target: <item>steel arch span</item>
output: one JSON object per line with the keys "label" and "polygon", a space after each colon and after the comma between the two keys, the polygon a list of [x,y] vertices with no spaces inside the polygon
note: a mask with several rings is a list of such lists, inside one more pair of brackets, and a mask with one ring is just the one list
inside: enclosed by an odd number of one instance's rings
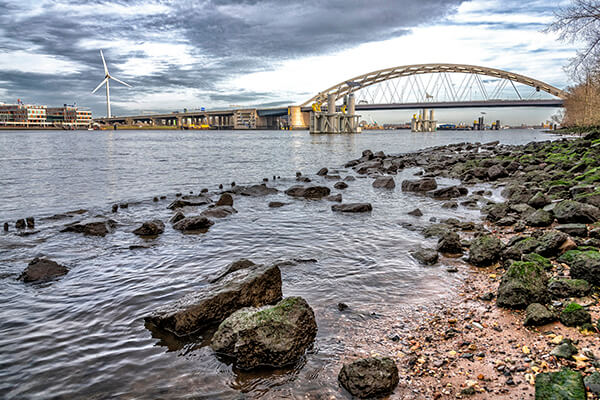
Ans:
{"label": "steel arch span", "polygon": [[[506,100],[506,94],[516,95],[516,100],[526,102],[532,99],[536,94],[545,93],[560,99],[565,99],[567,95],[564,91],[539,80],[522,75],[498,69],[464,64],[417,64],[379,70],[358,76],[335,85],[321,92],[305,102],[300,106],[307,107],[314,103],[325,103],[329,94],[334,94],[336,101],[349,94],[373,89],[378,92],[371,95],[372,102],[368,98],[361,100],[357,98],[357,104],[393,103],[397,104],[408,103],[440,103],[449,102],[458,103],[479,100],[484,102],[501,101]],[[515,84],[531,88],[532,94],[526,95],[520,92]],[[462,81],[456,83],[452,82],[451,75],[462,75]],[[423,75],[430,75],[429,82],[424,82]],[[400,84],[400,78],[406,78],[404,85]],[[374,100],[378,94],[380,100]],[[480,97],[475,100],[474,96]]]}

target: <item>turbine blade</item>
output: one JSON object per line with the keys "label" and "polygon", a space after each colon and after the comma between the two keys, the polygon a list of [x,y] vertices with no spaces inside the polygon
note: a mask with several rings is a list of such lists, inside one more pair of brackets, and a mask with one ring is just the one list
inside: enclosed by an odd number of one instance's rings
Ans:
{"label": "turbine blade", "polygon": [[105,73],[105,75],[109,75],[108,69],[103,55],[102,48],[100,51]]}
{"label": "turbine blade", "polygon": [[132,86],[118,79],[111,76],[110,75],[110,79],[112,79],[119,83],[120,83],[126,86],[131,88]]}
{"label": "turbine blade", "polygon": [[108,78],[105,78],[92,92],[92,94],[96,92],[100,87],[108,81]]}

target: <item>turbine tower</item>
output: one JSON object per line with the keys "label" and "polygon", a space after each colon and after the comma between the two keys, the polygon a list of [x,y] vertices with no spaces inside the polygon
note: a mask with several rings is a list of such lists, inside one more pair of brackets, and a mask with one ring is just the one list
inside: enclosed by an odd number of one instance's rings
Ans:
{"label": "turbine tower", "polygon": [[107,112],[107,118],[111,117],[110,97],[109,86],[109,80],[111,79],[126,86],[131,88],[130,85],[116,78],[112,77],[109,73],[103,54],[101,49],[100,52],[104,68],[105,74],[105,78],[92,92],[92,94],[96,92],[103,84],[106,84],[106,90]]}

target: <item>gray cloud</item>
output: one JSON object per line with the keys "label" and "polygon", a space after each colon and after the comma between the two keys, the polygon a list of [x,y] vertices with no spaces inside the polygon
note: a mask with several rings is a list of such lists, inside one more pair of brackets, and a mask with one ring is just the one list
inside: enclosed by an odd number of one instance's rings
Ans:
{"label": "gray cloud", "polygon": [[[174,61],[153,74],[130,79],[137,91],[119,90],[119,99],[125,101],[141,95],[188,88],[205,94],[207,98],[225,103],[249,102],[266,103],[276,99],[271,93],[218,94],[218,84],[233,76],[270,69],[273,62],[310,55],[327,54],[364,43],[406,35],[412,27],[442,19],[453,13],[464,0],[440,0],[402,1],[372,0],[366,4],[363,0],[295,1],[263,0],[232,1],[227,0],[121,1],[117,0],[70,2],[64,1],[0,1],[0,52],[21,50],[50,55],[75,63],[83,72],[57,76],[31,73],[25,70],[19,72],[1,71],[3,84],[10,97],[21,97],[33,102],[55,104],[77,100],[90,106],[95,113],[103,114],[103,98],[89,96],[89,92],[100,82],[103,73],[97,49],[82,48],[82,40],[115,41],[124,39],[140,44],[164,41],[189,46],[195,64],[183,66]],[[131,50],[124,57],[147,58],[144,52]],[[119,12],[123,7],[134,7],[136,12]],[[111,71],[119,77],[118,64],[113,64]],[[117,106],[115,112],[126,112],[135,110],[119,110]]]}

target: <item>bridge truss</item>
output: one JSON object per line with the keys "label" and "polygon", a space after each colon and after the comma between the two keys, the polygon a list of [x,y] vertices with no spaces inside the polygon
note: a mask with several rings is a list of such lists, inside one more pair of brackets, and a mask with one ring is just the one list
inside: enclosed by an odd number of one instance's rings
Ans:
{"label": "bridge truss", "polygon": [[333,86],[303,103],[303,108],[315,103],[324,103],[330,93],[334,95],[337,101],[352,93],[355,95],[357,105],[414,104],[425,106],[429,103],[438,104],[500,103],[504,101],[526,105],[533,100],[556,99],[563,99],[567,96],[564,91],[541,81],[526,76],[492,68],[459,64],[422,64],[396,67],[377,71],[355,77]]}

